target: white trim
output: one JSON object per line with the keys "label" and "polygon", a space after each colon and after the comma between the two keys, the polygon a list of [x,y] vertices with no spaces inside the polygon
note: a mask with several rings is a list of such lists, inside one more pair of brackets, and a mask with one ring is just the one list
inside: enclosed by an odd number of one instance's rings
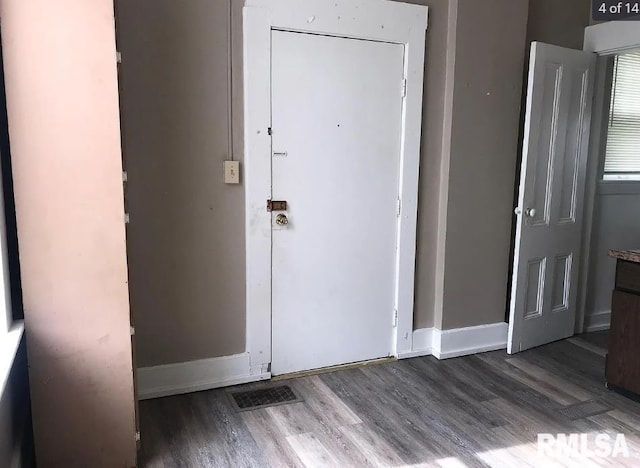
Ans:
{"label": "white trim", "polygon": [[0,333],[0,395],[3,394],[11,372],[13,365],[24,331],[24,320],[15,320],[7,333]]}
{"label": "white trim", "polygon": [[585,333],[606,330],[610,329],[611,315],[611,310],[604,310],[606,311],[601,311],[585,316],[585,322],[584,331]]}
{"label": "white trim", "polygon": [[502,322],[498,323],[447,330],[440,330],[435,328],[421,329],[414,331],[413,336],[414,349],[410,352],[400,354],[397,358],[402,359],[428,355],[433,355],[440,360],[507,348],[508,323]]}
{"label": "white trim", "polygon": [[436,330],[435,328],[426,328],[424,329],[419,329],[414,331],[412,340],[413,346],[413,350],[408,352],[403,352],[398,355],[398,359],[403,359],[423,356],[432,355],[433,335]]}
{"label": "white trim", "polygon": [[602,180],[598,182],[597,194],[602,196],[613,195],[636,195],[640,194],[640,181],[622,181]]}
{"label": "white trim", "polygon": [[440,359],[445,359],[490,351],[502,349],[506,349],[508,330],[508,324],[504,322],[442,331],[436,330],[433,341],[433,355]]}
{"label": "white trim", "polygon": [[636,48],[640,45],[640,23],[633,21],[611,21],[590,26],[585,28],[584,43],[583,50],[591,52],[595,52],[601,55],[609,55]]}
{"label": "white trim", "polygon": [[606,182],[627,183],[633,183],[640,184],[640,173],[607,173],[602,176],[602,181]]}
{"label": "white trim", "polygon": [[269,11],[264,9],[243,7],[244,54],[244,167],[246,234],[246,350],[252,356],[251,363],[257,366],[269,366],[271,358],[271,217],[265,208],[266,200],[271,198],[271,181],[266,177],[272,173],[269,157],[271,150],[271,139],[267,129],[271,127],[270,102],[264,98],[270,96],[270,28]]}
{"label": "white trim", "polygon": [[589,144],[587,160],[587,172],[585,178],[585,192],[584,199],[581,253],[578,269],[579,279],[575,325],[574,332],[578,334],[583,333],[587,302],[587,292],[589,288],[590,276],[590,265],[592,261],[592,243],[596,241],[593,232],[596,203],[596,196],[598,189],[598,181],[603,173],[609,108],[613,71],[611,58],[603,57],[598,57],[596,64],[596,69]]}
{"label": "white trim", "polygon": [[141,400],[179,394],[199,391],[263,380],[272,378],[269,372],[250,373],[250,361],[248,352],[235,355],[157,366],[137,368],[138,398]]}
{"label": "white trim", "polygon": [[266,200],[271,197],[271,139],[268,133],[271,123],[270,80],[271,30],[276,29],[391,42],[405,45],[405,74],[407,81],[407,93],[404,103],[402,133],[400,196],[403,208],[398,223],[398,247],[396,289],[396,308],[398,312],[398,321],[393,340],[392,354],[397,355],[412,351],[415,260],[418,188],[425,44],[428,11],[426,7],[382,0],[338,0],[330,2],[323,0],[247,0],[243,13],[244,50],[245,132],[246,252],[247,352],[251,357],[251,368],[266,369],[271,359],[271,218],[265,207]]}

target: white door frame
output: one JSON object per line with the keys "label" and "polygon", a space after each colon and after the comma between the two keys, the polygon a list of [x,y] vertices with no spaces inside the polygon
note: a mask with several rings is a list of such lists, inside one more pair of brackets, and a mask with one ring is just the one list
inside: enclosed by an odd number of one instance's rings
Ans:
{"label": "white door frame", "polygon": [[589,288],[589,275],[591,259],[592,235],[594,220],[595,201],[599,182],[603,174],[608,120],[605,109],[609,107],[611,80],[611,71],[607,64],[607,57],[632,49],[640,47],[640,23],[633,21],[613,21],[586,27],[585,31],[583,51],[598,53],[598,59],[596,71],[592,116],[586,179],[583,232],[583,240],[581,250],[581,262],[579,268],[579,286],[575,333],[584,333],[584,326],[587,303],[587,292]]}
{"label": "white door frame", "polygon": [[427,22],[427,7],[381,0],[247,0],[243,12],[244,50],[244,114],[246,234],[246,348],[250,358],[250,374],[255,375],[268,373],[271,360],[271,214],[266,211],[266,202],[271,196],[271,54],[271,33],[273,29],[388,42],[403,44],[405,48],[405,60],[406,96],[403,108],[400,165],[400,186],[401,214],[398,221],[398,246],[397,250],[395,296],[397,312],[397,323],[393,351],[395,355],[412,351],[412,347],[417,210],[425,41]]}

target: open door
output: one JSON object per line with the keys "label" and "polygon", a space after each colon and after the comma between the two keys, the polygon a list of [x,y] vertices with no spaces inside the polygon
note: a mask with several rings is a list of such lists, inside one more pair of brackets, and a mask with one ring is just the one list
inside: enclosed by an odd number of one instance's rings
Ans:
{"label": "open door", "polygon": [[571,336],[574,332],[583,214],[583,205],[596,54],[533,42],[531,49],[519,198],[516,210],[517,220],[508,342],[508,353],[514,353]]}

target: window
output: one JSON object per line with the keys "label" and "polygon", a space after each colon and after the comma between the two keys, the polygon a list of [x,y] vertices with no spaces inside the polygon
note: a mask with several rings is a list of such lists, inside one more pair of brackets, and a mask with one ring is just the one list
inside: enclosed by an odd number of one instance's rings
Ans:
{"label": "window", "polygon": [[614,66],[613,85],[610,109],[604,173],[604,180],[622,180],[627,179],[640,180],[640,51],[616,56]]}

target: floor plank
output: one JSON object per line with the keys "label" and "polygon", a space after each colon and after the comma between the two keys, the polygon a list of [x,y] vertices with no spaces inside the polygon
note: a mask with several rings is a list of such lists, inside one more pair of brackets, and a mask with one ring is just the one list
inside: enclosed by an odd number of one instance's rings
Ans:
{"label": "floor plank", "polygon": [[[597,332],[554,343],[511,356],[499,351],[441,361],[430,356],[295,378],[277,383],[291,385],[305,401],[238,413],[230,403],[228,388],[141,402],[142,447],[139,466],[163,468],[186,467],[361,467],[437,467],[640,466],[640,404],[604,388],[604,359],[607,333]],[[539,433],[558,434],[582,433],[588,436],[589,448],[594,451],[596,434],[624,434],[631,458],[598,458],[593,453],[568,456],[556,453],[544,454],[538,451],[537,438]],[[558,411],[565,406],[592,399],[601,401],[611,407],[611,411],[572,421]],[[251,383],[244,388],[261,388],[272,383]]]}
{"label": "floor plank", "polygon": [[311,433],[306,433],[287,437],[287,441],[292,447],[305,466],[313,466],[340,467],[341,465],[337,458],[325,447],[315,434]]}

